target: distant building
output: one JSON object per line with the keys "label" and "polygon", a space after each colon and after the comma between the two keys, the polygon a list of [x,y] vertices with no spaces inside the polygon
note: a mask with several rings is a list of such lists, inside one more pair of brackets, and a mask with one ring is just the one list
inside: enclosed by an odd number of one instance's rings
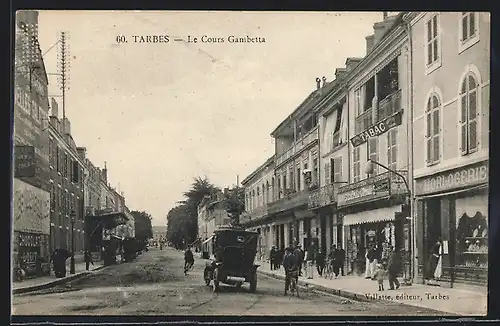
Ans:
{"label": "distant building", "polygon": [[196,247],[200,250],[211,252],[211,238],[216,228],[223,225],[230,225],[231,219],[225,210],[223,204],[223,199],[224,195],[221,191],[216,194],[205,198],[198,207],[198,236],[199,240],[196,244]]}

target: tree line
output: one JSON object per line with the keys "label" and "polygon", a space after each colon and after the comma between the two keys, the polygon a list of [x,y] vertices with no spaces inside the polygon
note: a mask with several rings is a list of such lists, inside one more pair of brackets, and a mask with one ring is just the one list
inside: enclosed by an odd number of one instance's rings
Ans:
{"label": "tree line", "polygon": [[[169,211],[167,215],[167,224],[166,239],[178,248],[195,242],[198,238],[198,207],[206,197],[214,196],[222,190],[210,182],[207,177],[196,177],[191,185],[190,189],[182,194],[186,198],[178,202],[176,206]],[[223,193],[223,206],[231,220],[231,224],[235,225],[239,225],[239,217],[245,209],[244,202],[244,188],[234,187]]]}

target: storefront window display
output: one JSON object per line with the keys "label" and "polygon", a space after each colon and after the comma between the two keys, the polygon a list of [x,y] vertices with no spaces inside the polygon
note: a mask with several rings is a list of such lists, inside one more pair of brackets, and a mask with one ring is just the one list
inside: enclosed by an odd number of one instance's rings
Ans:
{"label": "storefront window display", "polygon": [[457,215],[456,244],[457,253],[456,262],[457,266],[476,268],[488,268],[488,232],[487,209],[487,198],[483,196],[476,196],[465,198],[457,199],[456,204]]}

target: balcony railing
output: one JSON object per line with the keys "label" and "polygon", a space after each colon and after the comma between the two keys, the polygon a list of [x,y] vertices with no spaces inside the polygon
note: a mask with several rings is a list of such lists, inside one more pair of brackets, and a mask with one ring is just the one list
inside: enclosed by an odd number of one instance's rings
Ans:
{"label": "balcony railing", "polygon": [[309,194],[309,190],[302,190],[304,191],[295,192],[287,194],[285,197],[278,200],[274,202],[268,204],[268,213],[273,214],[288,210],[304,205],[308,205]]}
{"label": "balcony railing", "polygon": [[358,134],[364,131],[376,123],[389,117],[401,110],[401,90],[397,90],[386,97],[378,103],[375,116],[376,121],[373,121],[372,108],[370,108],[364,112],[355,119],[355,134]]}
{"label": "balcony railing", "polygon": [[319,136],[318,131],[318,127],[316,126],[310,131],[294,143],[290,148],[277,158],[277,165],[281,164],[282,163],[293,156],[297,153],[301,151],[304,147],[308,145],[314,141],[318,140]]}
{"label": "balcony railing", "polygon": [[309,195],[308,205],[308,209],[314,209],[330,205],[336,202],[336,200],[338,185],[336,184],[329,184],[314,190],[312,190]]}
{"label": "balcony railing", "polygon": [[370,108],[364,112],[355,119],[355,134],[358,134],[369,128],[369,127],[373,125],[372,108]]}
{"label": "balcony railing", "polygon": [[386,98],[379,102],[378,109],[377,117],[377,121],[380,121],[391,116],[397,112],[400,111],[401,107],[401,90],[397,90],[397,91],[387,96]]}

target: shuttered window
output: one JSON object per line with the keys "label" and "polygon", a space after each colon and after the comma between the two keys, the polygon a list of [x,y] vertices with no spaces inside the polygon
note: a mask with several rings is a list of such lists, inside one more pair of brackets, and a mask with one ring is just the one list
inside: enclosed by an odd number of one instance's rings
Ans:
{"label": "shuttered window", "polygon": [[433,93],[430,97],[427,104],[426,117],[426,159],[427,165],[432,165],[438,163],[440,159],[440,112],[441,102],[437,94]]}
{"label": "shuttered window", "polygon": [[395,128],[390,130],[387,134],[387,138],[388,150],[387,154],[388,160],[388,168],[392,170],[396,170],[397,168],[397,128],[396,130]]}
{"label": "shuttered window", "polygon": [[[378,162],[378,138],[370,138],[367,143],[367,151],[369,159],[373,161]],[[373,171],[372,176],[374,176],[378,174],[378,165],[374,165],[373,167]]]}
{"label": "shuttered window", "polygon": [[325,185],[329,184],[331,183],[330,176],[330,172],[331,166],[330,168],[330,163],[328,162],[329,163],[325,163],[324,168],[325,181]]}
{"label": "shuttered window", "polygon": [[460,149],[463,156],[474,152],[478,149],[479,143],[477,135],[478,135],[478,124],[477,126],[479,112],[478,107],[478,99],[477,95],[478,91],[478,84],[474,74],[470,73],[464,78],[462,85],[460,94],[461,102],[460,100],[461,112],[459,124],[460,124],[460,136],[461,134]]}
{"label": "shuttered window", "polygon": [[342,157],[339,157],[334,159],[334,180],[335,182],[339,182],[343,181],[342,178]]}
{"label": "shuttered window", "polygon": [[355,147],[353,151],[353,182],[357,182],[360,181],[361,173],[360,151],[360,147]]}

